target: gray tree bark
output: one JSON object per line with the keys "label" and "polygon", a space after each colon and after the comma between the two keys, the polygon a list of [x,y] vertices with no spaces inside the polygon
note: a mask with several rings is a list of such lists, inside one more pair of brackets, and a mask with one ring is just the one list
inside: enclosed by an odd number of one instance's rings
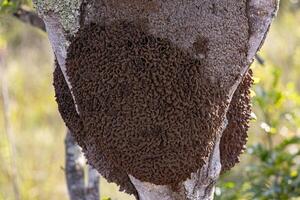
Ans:
{"label": "gray tree bark", "polygon": [[[101,14],[99,9],[105,1],[97,0],[34,0],[38,13],[44,20],[51,44],[70,90],[72,86],[66,73],[65,61],[67,53],[67,49],[70,43],[69,38],[74,35],[81,25],[100,19]],[[140,199],[145,200],[209,200],[213,199],[214,187],[221,170],[219,143],[223,131],[227,124],[226,114],[223,118],[223,123],[219,128],[214,148],[205,165],[195,173],[192,174],[191,178],[181,183],[179,190],[175,192],[168,186],[163,186],[142,182],[129,175],[132,182],[136,188]],[[262,44],[267,33],[273,18],[275,16],[278,6],[278,0],[248,0],[248,5],[247,10],[251,35],[250,35],[248,51],[248,62],[251,63]],[[230,88],[228,96],[230,100],[242,80],[250,65],[245,65],[240,72],[240,76],[236,81],[234,85]],[[199,0],[199,4],[201,5],[201,0]]]}
{"label": "gray tree bark", "polygon": [[76,143],[69,130],[68,129],[67,134],[65,140],[65,153],[66,151],[65,160],[65,173],[70,200],[85,200],[85,190],[84,169],[84,159],[81,159],[82,155],[80,147],[76,145]]}
{"label": "gray tree bark", "polygon": [[80,148],[76,143],[70,131],[68,129],[65,141],[65,150],[66,154],[65,159],[66,159],[65,164],[65,172],[70,200],[99,200],[99,174],[96,170],[89,166],[88,167],[88,181],[89,182],[85,183],[85,166],[86,168],[85,159]]}

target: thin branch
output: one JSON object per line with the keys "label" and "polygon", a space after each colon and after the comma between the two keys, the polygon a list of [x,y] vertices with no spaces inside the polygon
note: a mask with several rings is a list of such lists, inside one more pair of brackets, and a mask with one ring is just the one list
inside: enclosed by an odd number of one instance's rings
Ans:
{"label": "thin branch", "polygon": [[265,65],[265,61],[260,55],[256,54],[255,57],[255,58],[260,65],[264,66]]}
{"label": "thin branch", "polygon": [[28,11],[22,8],[20,8],[12,15],[14,16],[21,21],[27,24],[29,24],[45,32],[46,32],[46,28],[43,20],[35,13],[31,11]]}

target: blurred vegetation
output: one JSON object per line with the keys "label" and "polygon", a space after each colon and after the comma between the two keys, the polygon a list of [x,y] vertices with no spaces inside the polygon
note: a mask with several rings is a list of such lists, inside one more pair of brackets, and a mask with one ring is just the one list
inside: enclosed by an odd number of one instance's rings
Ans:
{"label": "blurred vegetation", "polygon": [[22,6],[25,6],[32,7],[32,1],[30,0],[0,0],[0,14],[8,14],[8,15],[15,12],[19,8]]}
{"label": "blurred vegetation", "polygon": [[[46,34],[20,22],[10,15],[22,5],[31,6],[31,2],[26,0],[0,0],[0,86],[1,90],[0,107],[0,200],[7,200],[14,199],[35,200],[67,199],[67,194],[64,177],[64,145],[65,127],[57,111],[52,84],[53,58]],[[252,65],[255,81],[253,88],[253,116],[257,116],[250,124],[248,149],[241,158],[241,163],[231,171],[222,175],[215,192],[216,199],[229,200],[267,200],[272,199],[277,200],[300,199],[300,78],[300,12],[300,0],[281,0],[280,11],[271,29],[260,55],[264,60],[264,66],[256,62]],[[128,200],[134,198],[125,194],[117,192],[117,185],[108,183],[102,178],[100,191],[104,200]]]}

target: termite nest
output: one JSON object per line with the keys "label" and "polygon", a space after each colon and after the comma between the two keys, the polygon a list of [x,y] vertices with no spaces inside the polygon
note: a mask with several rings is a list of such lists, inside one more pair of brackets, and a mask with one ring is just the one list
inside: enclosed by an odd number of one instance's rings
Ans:
{"label": "termite nest", "polygon": [[[72,132],[74,137],[83,150],[89,164],[96,168],[107,179],[120,185],[122,190],[137,194],[128,177],[129,174],[142,181],[150,182],[159,185],[169,185],[173,186],[189,178],[191,173],[195,172],[204,165],[213,148],[218,131],[222,123],[228,100],[225,89],[220,86],[220,80],[211,81],[212,77],[206,75],[210,67],[205,60],[197,59],[165,38],[158,38],[146,32],[144,28],[131,22],[119,21],[107,25],[91,24],[80,29],[69,47],[66,62],[67,75],[72,86],[72,90],[78,109],[77,114],[71,93],[58,65],[54,73],[54,84],[59,110],[67,126]],[[238,161],[238,157],[245,145],[250,114],[250,104],[249,89],[252,82],[251,73],[248,73],[235,93],[227,114],[228,124],[220,143],[223,170],[229,169]],[[207,53],[209,40],[198,38],[195,48],[203,54]]]}

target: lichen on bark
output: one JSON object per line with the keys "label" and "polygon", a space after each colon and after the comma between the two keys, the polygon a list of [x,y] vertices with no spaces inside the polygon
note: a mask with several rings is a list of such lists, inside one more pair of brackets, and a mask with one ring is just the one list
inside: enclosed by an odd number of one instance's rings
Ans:
{"label": "lichen on bark", "polygon": [[39,15],[44,16],[52,12],[59,16],[59,20],[65,31],[71,34],[75,34],[79,27],[79,21],[78,19],[80,15],[80,6],[82,2],[82,0],[33,0],[35,6],[37,11],[38,11]]}

